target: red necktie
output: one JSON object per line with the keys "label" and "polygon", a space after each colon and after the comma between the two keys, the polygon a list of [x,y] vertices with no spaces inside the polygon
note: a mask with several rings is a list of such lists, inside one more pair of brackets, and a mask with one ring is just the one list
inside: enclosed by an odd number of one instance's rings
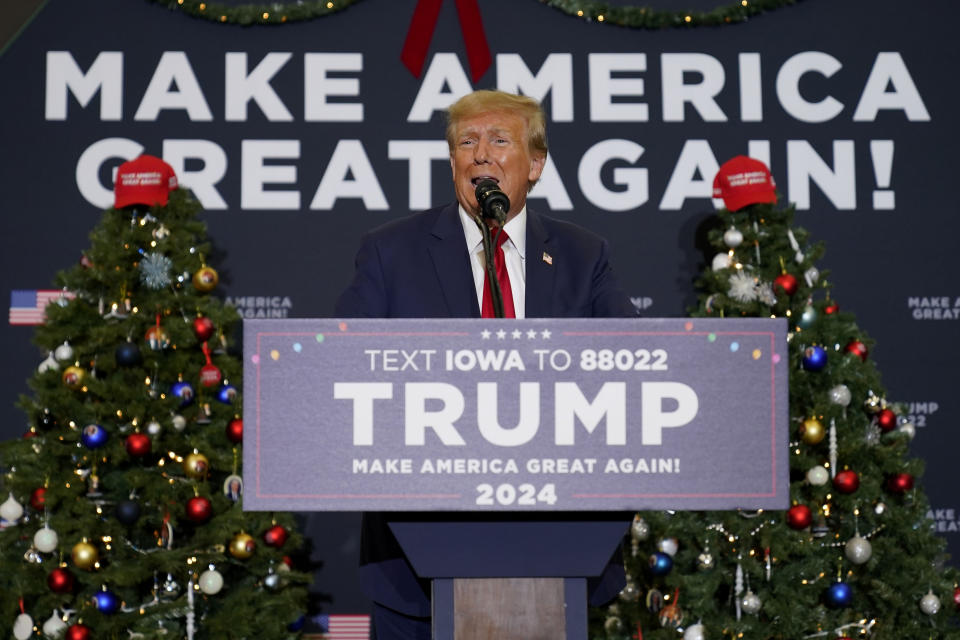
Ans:
{"label": "red necktie", "polygon": [[[516,318],[512,290],[505,262],[505,258],[502,246],[509,238],[506,232],[501,229],[497,238],[496,247],[494,254],[497,279],[500,286],[503,302],[504,318]],[[495,318],[489,274],[487,273],[484,280],[481,318]]]}

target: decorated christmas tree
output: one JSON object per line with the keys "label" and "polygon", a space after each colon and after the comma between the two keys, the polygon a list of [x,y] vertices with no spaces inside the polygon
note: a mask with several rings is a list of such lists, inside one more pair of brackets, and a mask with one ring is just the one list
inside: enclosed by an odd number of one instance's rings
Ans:
{"label": "decorated christmas tree", "polygon": [[763,163],[740,156],[723,165],[714,182],[715,195],[725,202],[708,237],[716,255],[698,283],[700,301],[693,315],[701,317],[787,317],[790,325],[783,356],[789,358],[791,506],[783,512],[646,512],[636,515],[625,552],[629,582],[618,600],[597,619],[597,637],[696,640],[730,638],[869,638],[875,640],[923,640],[960,637],[955,618],[960,596],[957,571],[943,565],[945,542],[932,531],[925,494],[919,484],[922,462],[909,456],[908,446],[916,430],[887,398],[869,351],[872,345],[851,314],[841,310],[816,262],[824,254],[822,245],[810,243],[807,231],[793,225],[793,208],[777,208],[774,182]]}
{"label": "decorated christmas tree", "polygon": [[290,570],[291,559],[302,541],[289,514],[242,512],[240,359],[235,344],[238,313],[213,296],[219,274],[204,262],[210,249],[196,199],[177,187],[172,169],[157,157],[141,156],[118,170],[115,206],[103,215],[79,264],[58,274],[57,285],[65,293],[46,308],[46,323],[36,328],[35,341],[46,357],[30,380],[31,396],[20,399],[30,425],[22,438],[0,444],[0,628],[11,629],[14,638],[283,638],[295,636],[305,608],[307,575]]}

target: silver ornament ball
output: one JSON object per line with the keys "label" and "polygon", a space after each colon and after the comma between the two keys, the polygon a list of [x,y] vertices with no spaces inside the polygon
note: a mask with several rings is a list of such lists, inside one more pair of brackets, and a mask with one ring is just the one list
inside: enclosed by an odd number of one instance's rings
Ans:
{"label": "silver ornament ball", "polygon": [[735,228],[732,227],[723,233],[723,240],[725,245],[731,248],[737,248],[743,241],[743,236],[741,232]]}
{"label": "silver ornament ball", "polygon": [[755,614],[761,610],[762,603],[759,597],[751,591],[749,589],[741,600],[741,607],[743,611],[749,614]]}
{"label": "silver ornament ball", "polygon": [[702,624],[698,623],[689,627],[684,631],[683,640],[706,640],[706,632],[705,628]]}
{"label": "silver ornament ball", "polygon": [[935,615],[939,612],[941,605],[939,598],[931,592],[929,592],[921,598],[919,605],[922,612],[930,616]]}
{"label": "silver ornament ball", "polygon": [[807,481],[812,485],[817,486],[821,486],[827,483],[829,479],[829,472],[823,465],[817,465],[808,470],[806,475]]}
{"label": "silver ornament ball", "polygon": [[840,384],[830,389],[829,393],[830,401],[835,404],[845,407],[849,405],[852,398],[850,390],[846,385]]}
{"label": "silver ornament ball", "polygon": [[726,253],[719,253],[714,256],[711,264],[712,270],[716,271],[728,268],[732,264],[730,256]]}
{"label": "silver ornament ball", "polygon": [[669,537],[667,538],[663,538],[659,540],[657,546],[658,550],[672,557],[677,553],[679,545],[677,538]]}
{"label": "silver ornament ball", "polygon": [[223,576],[218,571],[211,567],[200,575],[198,580],[198,584],[202,592],[208,595],[215,595],[223,588],[224,584]]}
{"label": "silver ornament ball", "polygon": [[848,560],[857,565],[861,565],[869,561],[872,555],[872,546],[869,540],[857,535],[847,541],[845,548],[845,554]]}

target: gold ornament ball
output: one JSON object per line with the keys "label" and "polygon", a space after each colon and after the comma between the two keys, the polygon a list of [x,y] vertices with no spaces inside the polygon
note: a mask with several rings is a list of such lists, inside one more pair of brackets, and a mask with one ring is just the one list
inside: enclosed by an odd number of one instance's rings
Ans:
{"label": "gold ornament ball", "polygon": [[86,373],[83,369],[77,366],[69,366],[64,371],[61,378],[64,385],[71,389],[75,390],[81,388],[83,385]]}
{"label": "gold ornament ball", "polygon": [[199,291],[204,292],[208,292],[212,290],[217,286],[219,278],[217,272],[212,267],[204,266],[194,273],[192,280],[194,287]]}
{"label": "gold ornament ball", "polygon": [[823,424],[815,418],[809,418],[804,421],[800,431],[802,440],[806,443],[813,445],[822,441],[826,434]]}
{"label": "gold ornament ball", "polygon": [[229,547],[229,551],[231,555],[239,559],[247,559],[252,556],[256,547],[256,543],[253,537],[246,533],[240,532],[231,541]]}
{"label": "gold ornament ball", "polygon": [[187,476],[194,479],[205,479],[209,470],[209,461],[207,457],[199,453],[192,453],[185,458],[183,464],[184,471]]}
{"label": "gold ornament ball", "polygon": [[89,570],[93,569],[99,558],[97,548],[85,539],[74,546],[71,553],[73,562],[79,569]]}

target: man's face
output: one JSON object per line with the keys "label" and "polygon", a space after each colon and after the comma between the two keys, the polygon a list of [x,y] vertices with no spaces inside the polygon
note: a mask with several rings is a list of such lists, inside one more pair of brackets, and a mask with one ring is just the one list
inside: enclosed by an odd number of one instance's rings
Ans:
{"label": "man's face", "polygon": [[484,113],[458,122],[451,162],[455,190],[458,200],[467,211],[475,215],[479,214],[479,206],[475,194],[476,183],[482,179],[493,179],[510,200],[509,219],[516,215],[524,205],[529,181],[538,179],[543,169],[545,157],[531,155],[528,146],[525,120],[516,114],[500,111]]}

